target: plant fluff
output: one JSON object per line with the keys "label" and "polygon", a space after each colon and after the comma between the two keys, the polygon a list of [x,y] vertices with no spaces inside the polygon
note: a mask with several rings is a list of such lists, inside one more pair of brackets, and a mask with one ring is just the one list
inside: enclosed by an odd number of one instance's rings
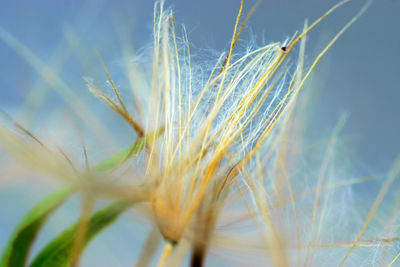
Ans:
{"label": "plant fluff", "polygon": [[[85,149],[85,168],[80,167],[60,148],[52,148],[7,115],[2,116],[13,125],[0,127],[0,144],[19,164],[33,171],[62,181],[63,187],[33,208],[15,229],[4,251],[0,263],[1,267],[26,265],[31,245],[45,221],[72,194],[79,193],[82,199],[80,219],[42,248],[29,264],[33,266],[77,266],[86,245],[102,230],[114,222],[120,214],[135,209],[134,204],[142,203],[139,210],[153,228],[135,265],[142,266],[157,262],[158,266],[176,266],[185,261],[185,255],[190,255],[190,266],[203,266],[210,251],[241,265],[284,266],[329,266],[381,264],[393,264],[398,257],[391,245],[395,240],[390,229],[395,222],[396,213],[392,213],[386,226],[382,227],[373,219],[383,198],[399,172],[399,162],[394,164],[371,208],[364,214],[347,202],[352,196],[351,185],[371,180],[371,177],[349,179],[342,165],[340,154],[340,133],[346,120],[345,116],[340,119],[327,141],[317,148],[306,148],[304,134],[306,127],[304,107],[307,102],[306,95],[300,94],[304,84],[319,60],[345,31],[365,10],[370,2],[329,42],[308,68],[304,68],[305,37],[320,21],[348,0],[337,4],[310,25],[306,23],[303,30],[295,33],[288,40],[238,52],[235,46],[244,27],[255,7],[246,16],[242,16],[243,0],[240,5],[229,47],[207,68],[192,58],[187,32],[177,33],[172,10],[165,8],[163,1],[156,2],[154,10],[153,42],[149,64],[138,66],[133,63],[127,67],[134,105],[127,106],[104,63],[100,60],[113,95],[105,94],[94,79],[86,78],[88,89],[100,100],[125,120],[134,132],[132,145],[92,167]],[[17,50],[23,50],[13,37],[2,31],[1,38]],[[93,212],[96,199],[111,198],[111,205]],[[163,249],[160,255],[155,252],[162,236]],[[61,84],[55,74],[46,82]]]}

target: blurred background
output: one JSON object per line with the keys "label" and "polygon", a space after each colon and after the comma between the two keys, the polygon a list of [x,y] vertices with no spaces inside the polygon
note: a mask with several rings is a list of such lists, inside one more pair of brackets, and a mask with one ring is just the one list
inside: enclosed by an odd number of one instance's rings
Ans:
{"label": "blurred background", "polygon": [[[365,15],[346,32],[323,59],[317,69],[320,95],[315,118],[320,129],[333,124],[341,112],[350,112],[350,117],[345,130],[356,140],[358,153],[357,158],[367,166],[377,171],[385,171],[400,148],[400,127],[398,121],[400,114],[400,98],[398,78],[400,73],[400,36],[398,28],[400,24],[400,0],[381,0],[374,2]],[[84,96],[88,93],[82,76],[95,76],[94,68],[100,69],[95,54],[96,49],[110,68],[121,60],[121,42],[127,42],[137,51],[152,42],[153,1],[143,0],[119,1],[92,0],[88,1],[61,0],[57,1],[16,1],[6,0],[0,2],[0,26],[33,52],[43,63],[56,66],[55,70],[69,86]],[[201,58],[202,49],[220,52],[228,48],[240,0],[206,0],[198,1],[168,0],[165,5],[173,7],[178,31],[181,24],[185,26],[188,36],[197,58]],[[274,41],[282,41],[301,29],[305,18],[313,21],[338,1],[328,0],[324,1],[310,0],[299,1],[287,0],[264,0],[249,22],[241,38],[244,44],[251,39],[259,45]],[[19,55],[4,42],[0,42],[0,104],[2,109],[11,110],[18,108],[32,91],[32,85],[40,79],[36,71]],[[353,0],[336,11],[309,34],[307,44],[307,58],[309,64],[321,48],[360,8],[365,1]],[[48,106],[58,104],[50,100],[57,97],[52,90],[47,90],[48,94],[42,104]],[[246,0],[244,15],[256,1]]]}
{"label": "blurred background", "polygon": [[[74,96],[91,105],[92,110],[101,110],[102,104],[90,95],[83,78],[88,76],[102,84],[106,80],[96,55],[96,51],[100,54],[115,81],[124,79],[120,72],[124,46],[128,44],[137,58],[152,41],[153,9],[154,2],[149,0],[94,0],[90,1],[52,0],[29,1],[25,0],[2,0],[0,7],[0,107],[29,128],[44,135],[59,136],[60,132],[52,133],[43,128],[43,121],[54,120],[56,111],[71,108],[54,88],[60,86],[72,91]],[[316,137],[327,136],[343,113],[348,113],[349,117],[343,135],[354,171],[360,174],[381,174],[387,171],[400,150],[400,30],[400,0],[376,0],[363,16],[344,34],[322,59],[308,83],[317,89],[314,106],[310,114],[311,128],[310,135]],[[166,0],[166,5],[174,9],[175,24],[179,33],[185,26],[195,60],[209,62],[210,56],[228,49],[235,20],[240,4],[240,0]],[[264,0],[251,18],[240,39],[239,49],[245,49],[247,43],[260,46],[273,41],[283,41],[302,28],[306,17],[313,22],[338,1],[330,0]],[[307,37],[306,64],[310,65],[318,53],[330,40],[358,11],[366,1],[353,0],[340,8],[318,25]],[[42,196],[40,185],[32,185],[32,195],[24,195],[15,187],[0,188],[0,250],[3,246],[13,226],[31,205],[31,201],[35,201]],[[133,243],[127,243],[122,251],[110,251],[106,255],[115,265],[132,262],[145,237]],[[99,111],[104,123],[110,125],[115,117],[108,111]],[[47,66],[59,75],[60,81],[44,82],[44,78],[53,79],[43,66]],[[121,130],[112,133],[121,144],[129,140]],[[131,223],[127,217],[118,222],[123,229],[128,229]],[[59,226],[53,221],[52,232],[69,223],[60,219]],[[255,1],[245,0],[244,14],[250,10]],[[93,249],[104,252],[98,242]],[[116,237],[106,233],[105,240]],[[137,223],[144,231],[148,230],[145,225]],[[375,192],[373,188],[363,188],[367,192]],[[94,264],[96,256],[86,260]],[[79,205],[71,201],[69,208]],[[106,266],[99,262],[97,266]],[[15,206],[22,207],[16,211]],[[15,198],[16,194],[23,198]]]}

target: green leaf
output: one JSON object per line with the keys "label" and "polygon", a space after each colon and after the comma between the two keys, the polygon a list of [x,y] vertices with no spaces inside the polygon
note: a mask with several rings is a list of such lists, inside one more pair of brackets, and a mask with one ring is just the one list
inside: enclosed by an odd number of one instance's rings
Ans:
{"label": "green leaf", "polygon": [[72,187],[67,187],[56,191],[51,194],[38,203],[35,207],[30,210],[15,229],[4,250],[0,262],[0,267],[20,267],[24,266],[31,246],[41,227],[53,211],[57,209],[65,200],[69,196],[75,191]]}
{"label": "green leaf", "polygon": [[[45,247],[42,250],[35,258],[29,267],[62,267],[67,266],[70,262],[79,222],[77,222],[60,234]],[[122,201],[117,201],[104,208],[97,211],[89,218],[81,250],[82,251],[87,244],[103,229],[113,223],[119,216],[121,214],[129,208],[134,202]]]}
{"label": "green leaf", "polygon": [[[0,260],[0,267],[24,267],[31,247],[39,231],[52,213],[77,189],[70,187],[66,187],[58,190],[41,201],[34,207],[30,210],[15,229],[8,242],[4,250]],[[129,157],[139,152],[144,146],[146,141],[146,137],[140,139],[133,145],[113,155],[109,158],[101,162],[93,168],[97,171],[106,171],[117,166]]]}
{"label": "green leaf", "polygon": [[141,150],[144,148],[146,141],[146,137],[144,137],[137,140],[134,145],[124,149],[121,151],[102,161],[97,165],[94,168],[94,170],[99,171],[106,171],[111,169],[119,165],[125,161],[125,160],[131,156],[136,154]]}

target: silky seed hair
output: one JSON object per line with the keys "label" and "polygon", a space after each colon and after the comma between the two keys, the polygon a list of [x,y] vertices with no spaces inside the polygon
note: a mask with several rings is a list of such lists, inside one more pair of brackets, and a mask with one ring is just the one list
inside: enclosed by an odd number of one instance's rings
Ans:
{"label": "silky seed hair", "polygon": [[[338,3],[314,22],[284,41],[238,51],[236,44],[243,28],[255,8],[246,16],[242,16],[243,0],[241,2],[228,51],[216,57],[210,68],[192,55],[189,39],[185,31],[178,31],[172,10],[165,7],[163,1],[156,2],[154,9],[153,45],[150,50],[152,64],[141,69],[133,63],[127,66],[128,77],[139,77],[139,79],[130,79],[134,108],[128,105],[99,54],[99,61],[105,73],[110,94],[97,85],[99,81],[89,78],[85,79],[89,90],[126,121],[134,133],[134,145],[141,146],[143,151],[133,156],[131,150],[118,167],[103,173],[98,170],[91,172],[85,146],[83,150],[87,172],[82,172],[62,150],[55,152],[47,148],[43,142],[28,131],[17,125],[35,144],[29,144],[2,127],[0,131],[2,145],[30,167],[83,187],[88,186],[78,180],[88,176],[110,180],[116,184],[122,181],[145,188],[142,198],[151,204],[151,217],[164,239],[165,246],[158,265],[163,266],[169,258],[174,263],[174,255],[169,254],[186,242],[192,246],[192,266],[203,262],[206,252],[211,246],[240,247],[249,240],[234,233],[226,234],[217,227],[250,222],[254,229],[245,233],[248,237],[256,234],[258,238],[250,247],[267,251],[268,263],[278,266],[298,264],[312,265],[320,259],[319,250],[328,247],[349,247],[339,264],[343,265],[354,248],[371,242],[387,242],[382,239],[360,240],[393,179],[398,173],[396,167],[392,170],[354,241],[338,242],[334,237],[327,243],[324,233],[326,222],[336,218],[331,215],[330,204],[339,198],[330,191],[325,196],[323,191],[340,185],[335,184],[335,168],[328,164],[335,156],[335,149],[346,118],[340,119],[331,136],[312,184],[304,186],[308,191],[297,193],[295,187],[301,183],[289,177],[297,166],[292,156],[303,152],[295,151],[287,141],[298,138],[296,104],[302,87],[319,60],[349,26],[357,20],[371,2],[370,0],[355,17],[341,29],[308,67],[304,67],[305,37],[321,20],[349,0]],[[131,195],[138,193],[131,187],[110,187],[113,183],[102,184],[91,178],[98,193]],[[304,206],[297,200],[305,195],[311,195]],[[365,181],[365,179],[356,179],[349,184]],[[296,45],[300,46],[298,55],[294,53]],[[12,40],[3,33],[3,39]],[[347,216],[338,212],[339,217]]]}

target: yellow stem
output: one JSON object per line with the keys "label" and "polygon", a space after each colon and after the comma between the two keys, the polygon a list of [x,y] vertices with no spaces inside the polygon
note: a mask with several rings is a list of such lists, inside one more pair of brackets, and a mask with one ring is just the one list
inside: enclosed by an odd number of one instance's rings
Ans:
{"label": "yellow stem", "polygon": [[157,265],[157,267],[164,267],[168,257],[172,250],[174,246],[171,242],[167,241],[166,240],[164,247],[159,261]]}

